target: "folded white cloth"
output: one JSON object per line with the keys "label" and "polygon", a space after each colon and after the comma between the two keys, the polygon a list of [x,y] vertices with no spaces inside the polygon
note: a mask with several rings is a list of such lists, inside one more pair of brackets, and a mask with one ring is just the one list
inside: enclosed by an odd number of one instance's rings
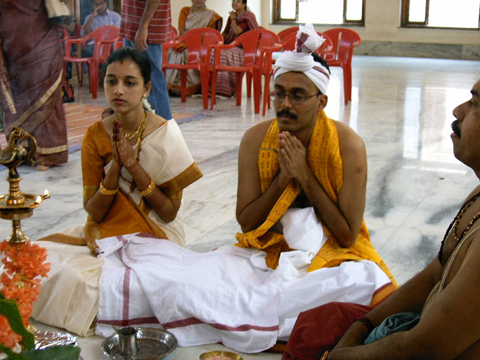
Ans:
{"label": "folded white cloth", "polygon": [[277,339],[287,339],[299,313],[331,301],[347,301],[368,305],[375,290],[388,283],[390,279],[371,261],[344,262],[338,267],[319,270],[306,274],[313,257],[325,241],[323,230],[312,209],[293,210],[282,220],[288,243],[300,249],[281,254],[278,268],[274,270],[265,267],[265,251],[229,246],[223,246],[209,253],[195,253],[166,240],[141,237],[134,234],[118,237],[117,241],[124,243],[122,248],[106,257],[100,280],[100,294],[96,333],[107,337],[113,333],[111,325],[131,325],[162,326],[176,336],[180,346],[193,346],[219,342],[237,351],[248,353],[260,352],[274,345]]}
{"label": "folded white cloth", "polygon": [[105,257],[111,254],[116,251],[122,247],[123,247],[124,243],[122,242],[120,237],[108,237],[110,238],[99,239],[101,240],[96,240],[97,247],[95,250],[98,257]]}

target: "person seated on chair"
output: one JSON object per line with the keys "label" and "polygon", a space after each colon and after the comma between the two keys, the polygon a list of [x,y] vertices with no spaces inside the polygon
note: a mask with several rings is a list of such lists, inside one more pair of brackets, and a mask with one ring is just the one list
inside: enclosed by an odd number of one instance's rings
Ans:
{"label": "person seated on chair", "polygon": [[[332,351],[328,351],[334,344],[329,346],[320,339],[339,328],[339,324],[348,320],[346,316],[328,323],[335,323],[335,328],[325,326],[325,320],[331,316],[332,312],[329,305],[304,313],[304,319],[313,319],[307,323],[295,325],[294,333],[298,330],[298,334],[293,335],[299,343],[291,345],[292,351],[282,359],[319,359],[337,360],[388,359],[480,359],[480,318],[476,313],[480,299],[480,289],[478,285],[480,270],[480,220],[480,186],[477,186],[465,200],[446,232],[437,257],[419,273],[401,287],[384,302],[372,310],[360,309],[352,312],[360,321],[349,320],[351,327],[345,324],[346,332]],[[452,132],[453,151],[456,158],[474,171],[480,180],[480,79],[471,89],[471,99],[457,106],[453,111],[453,115],[456,119],[452,124]],[[350,304],[337,304],[340,308],[337,314],[345,314]],[[309,343],[300,344],[302,339],[308,339],[301,334],[308,334]],[[325,351],[322,356],[319,350]]]}
{"label": "person seated on chair", "polygon": [[[214,11],[205,7],[206,0],[192,0],[192,6],[183,7],[180,12],[178,23],[179,34],[181,35],[190,30],[198,28],[212,28],[221,31],[223,20],[221,16]],[[171,95],[180,96],[181,92],[181,88],[180,73],[175,69],[166,69],[167,87]],[[168,58],[168,63],[181,64],[185,64],[188,59],[188,51],[185,44],[181,43],[176,49],[169,49]],[[187,87],[186,94],[189,96],[198,92],[200,88],[201,78],[198,70],[188,70],[187,81]]]}
{"label": "person seated on chair", "polygon": [[[86,16],[81,32],[81,36],[86,36],[98,28],[102,26],[108,25],[112,25],[120,28],[121,20],[121,16],[117,13],[108,9],[108,0],[92,0],[93,13]],[[81,52],[81,57],[92,57],[94,53],[94,43],[93,39],[85,44]]]}
{"label": "person seated on chair", "polygon": [[[232,0],[232,6],[233,10],[229,14],[226,26],[222,34],[224,38],[224,44],[229,44],[242,34],[250,30],[258,29],[259,27],[254,13],[247,9],[247,0]],[[231,72],[226,72],[220,71],[217,76],[216,89],[216,95],[227,97],[232,97],[236,91],[236,74]],[[236,66],[242,66],[244,57],[244,52],[241,46],[237,46],[231,49],[222,50],[220,63],[223,65]]]}

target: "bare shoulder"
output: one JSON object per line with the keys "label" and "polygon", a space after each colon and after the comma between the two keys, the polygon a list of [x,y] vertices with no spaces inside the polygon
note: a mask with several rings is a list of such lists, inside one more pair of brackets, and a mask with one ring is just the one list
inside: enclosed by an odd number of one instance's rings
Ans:
{"label": "bare shoulder", "polygon": [[466,198],[463,203],[464,204],[469,201],[472,197],[480,193],[480,185],[476,187],[475,188]]}
{"label": "bare shoulder", "polygon": [[336,126],[339,139],[340,149],[343,154],[348,154],[352,152],[356,153],[357,152],[365,152],[365,144],[362,138],[351,128],[346,124],[340,121],[334,121]]}
{"label": "bare shoulder", "polygon": [[253,126],[246,131],[243,136],[241,142],[241,147],[246,148],[244,147],[251,148],[255,148],[259,147],[262,142],[265,135],[273,120],[267,120]]}

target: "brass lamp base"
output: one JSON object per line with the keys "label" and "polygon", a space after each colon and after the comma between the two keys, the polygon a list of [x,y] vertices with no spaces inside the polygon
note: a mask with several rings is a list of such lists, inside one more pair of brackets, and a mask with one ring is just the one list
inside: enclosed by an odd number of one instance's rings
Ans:
{"label": "brass lamp base", "polygon": [[19,243],[23,243],[31,239],[22,231],[21,227],[20,220],[14,220],[13,219],[12,224],[13,229],[11,235],[4,239],[8,242],[19,244]]}
{"label": "brass lamp base", "polygon": [[[37,208],[42,201],[51,197],[47,190],[43,195],[22,194],[19,183],[22,179],[16,168],[25,161],[31,166],[35,165],[33,159],[37,148],[37,144],[35,138],[21,129],[14,127],[11,133],[9,141],[7,145],[4,149],[0,149],[0,164],[10,169],[6,179],[9,183],[9,190],[8,194],[0,195],[0,217],[8,220],[12,220],[12,233],[5,240],[10,243],[20,244],[24,243],[30,239],[22,230],[20,221],[33,216],[33,209]],[[24,138],[31,145],[28,151],[18,142]]]}

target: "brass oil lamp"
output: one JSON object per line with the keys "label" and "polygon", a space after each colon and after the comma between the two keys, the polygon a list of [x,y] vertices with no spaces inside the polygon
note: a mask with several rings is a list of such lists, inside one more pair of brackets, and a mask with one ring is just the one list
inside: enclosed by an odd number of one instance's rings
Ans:
{"label": "brass oil lamp", "polygon": [[[21,192],[19,183],[22,179],[16,168],[25,161],[32,167],[34,164],[33,157],[36,151],[37,143],[34,137],[20,128],[14,127],[7,145],[4,149],[0,149],[0,164],[10,169],[6,179],[9,183],[9,190],[8,194],[0,195],[0,217],[8,220],[12,220],[12,232],[5,240],[11,243],[19,244],[28,241],[29,237],[22,231],[20,221],[33,216],[33,209],[37,208],[44,200],[51,197],[47,189],[42,195],[25,194]],[[23,139],[30,145],[28,150],[18,143]]]}

